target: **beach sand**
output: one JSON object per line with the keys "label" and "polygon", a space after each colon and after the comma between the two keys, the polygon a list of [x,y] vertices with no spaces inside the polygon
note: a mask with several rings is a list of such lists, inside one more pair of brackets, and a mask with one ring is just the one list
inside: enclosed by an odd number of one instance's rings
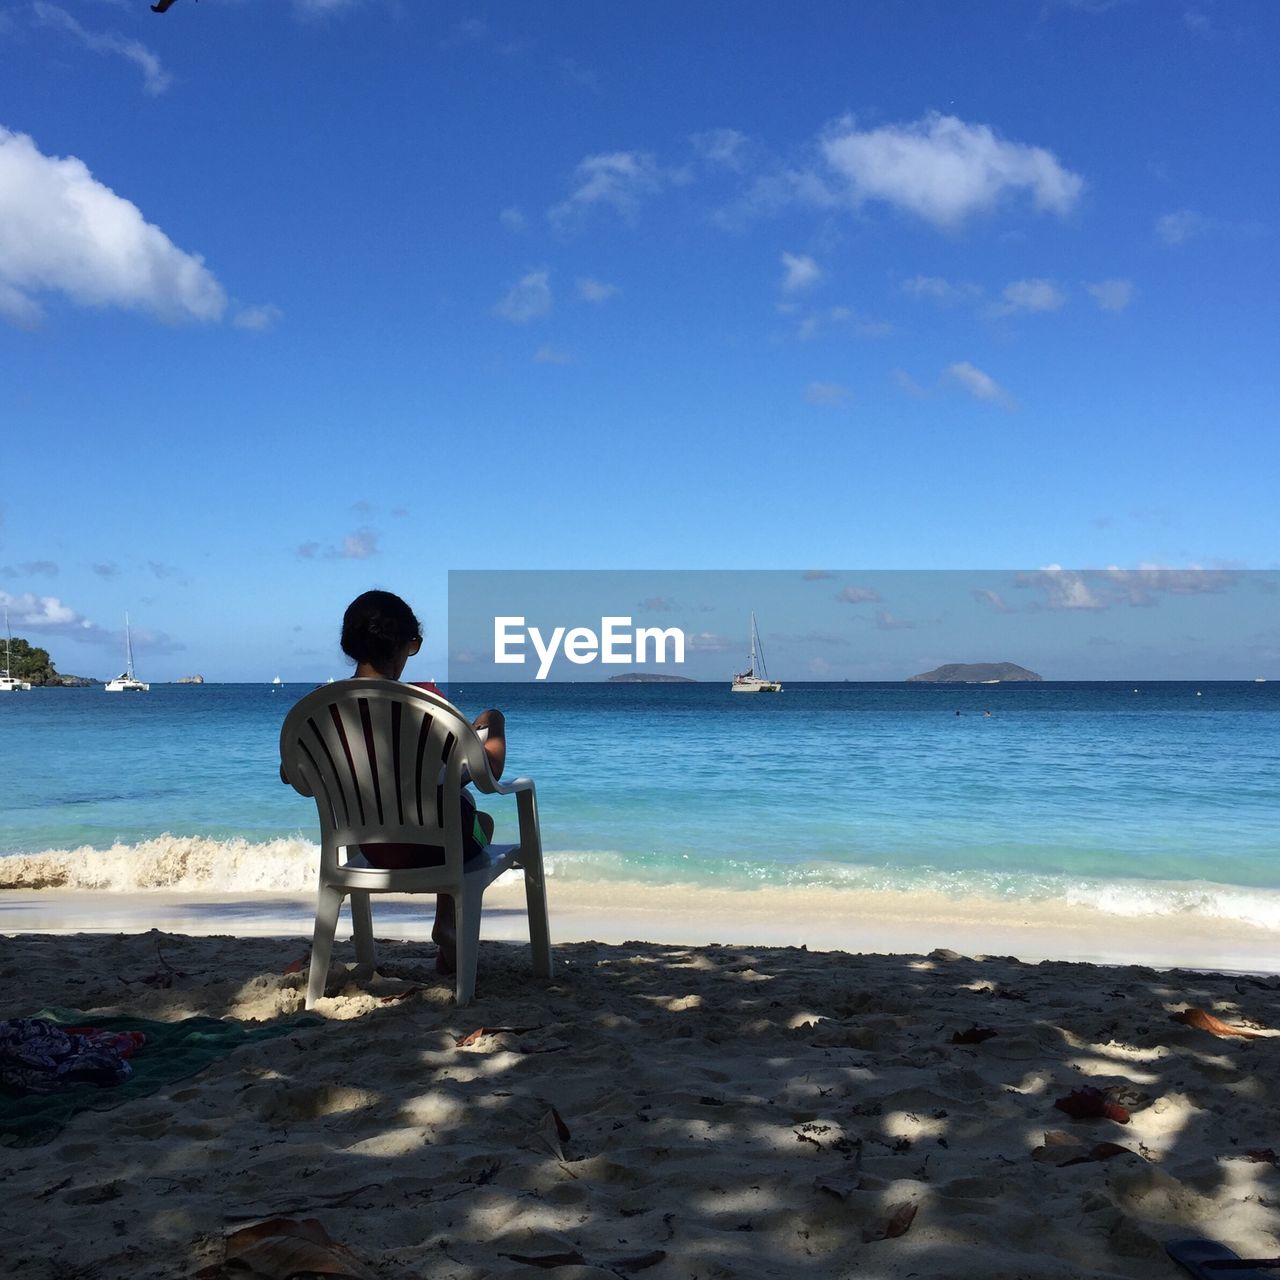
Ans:
{"label": "beach sand", "polygon": [[[316,1219],[376,1277],[647,1277],[652,1280],[728,1277],[1171,1277],[1183,1275],[1163,1253],[1164,1240],[1210,1234],[1250,1257],[1280,1255],[1279,1035],[1223,1039],[1170,1018],[1190,1005],[1242,1027],[1280,1028],[1278,978],[933,954],[850,954],[783,947],[594,941],[558,945],[552,982],[531,978],[527,945],[485,941],[476,1003],[457,1010],[427,941],[381,941],[377,977],[356,981],[349,944],[339,945],[319,1020],[237,1050],[196,1075],[114,1109],[81,1112],[48,1144],[3,1150],[7,1272],[17,1277],[181,1277],[223,1260],[226,1233],[264,1218]],[[302,937],[188,936],[153,932],[16,935],[0,938],[1,1015],[12,1018],[51,1005],[167,1021],[198,1014],[275,1023],[300,1017],[305,973],[284,971],[308,953]],[[1070,1118],[1053,1102],[1083,1087],[1118,1088],[1131,1120]],[[951,1037],[977,1027],[996,1034],[957,1045]],[[518,933],[519,919],[498,910],[493,923]]]}

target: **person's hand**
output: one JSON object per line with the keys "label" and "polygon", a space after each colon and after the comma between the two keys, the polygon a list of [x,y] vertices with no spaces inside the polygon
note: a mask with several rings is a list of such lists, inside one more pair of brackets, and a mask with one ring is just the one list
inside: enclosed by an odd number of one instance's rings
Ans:
{"label": "person's hand", "polygon": [[488,765],[493,778],[500,778],[505,765],[506,750],[505,737],[505,718],[502,712],[496,709],[490,709],[481,713],[472,724],[477,731],[487,730],[484,746]]}

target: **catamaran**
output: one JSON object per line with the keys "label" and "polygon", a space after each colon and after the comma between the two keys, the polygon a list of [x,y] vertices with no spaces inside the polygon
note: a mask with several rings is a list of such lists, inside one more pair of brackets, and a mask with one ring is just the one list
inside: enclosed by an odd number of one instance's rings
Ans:
{"label": "catamaran", "polygon": [[107,683],[104,687],[106,692],[148,692],[150,687],[148,683],[140,681],[135,677],[129,618],[127,612],[125,616],[126,628],[126,671],[119,676]]}
{"label": "catamaran", "polygon": [[29,681],[19,680],[11,675],[12,664],[11,653],[11,647],[12,639],[9,627],[9,618],[7,607],[5,613],[6,641],[6,666],[0,673],[0,693],[7,692],[30,691],[32,687]]}
{"label": "catamaran", "polygon": [[779,693],[783,691],[781,683],[768,678],[762,647],[759,638],[754,611],[751,615],[751,647],[748,668],[745,672],[734,675],[731,687],[732,693]]}

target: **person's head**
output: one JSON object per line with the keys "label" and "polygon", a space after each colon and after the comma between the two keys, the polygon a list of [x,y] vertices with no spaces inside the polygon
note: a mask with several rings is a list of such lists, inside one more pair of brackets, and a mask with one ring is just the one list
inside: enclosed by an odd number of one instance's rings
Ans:
{"label": "person's head", "polygon": [[370,590],[357,597],[348,607],[344,615],[341,639],[341,648],[357,665],[357,673],[363,668],[391,679],[399,679],[409,658],[418,652],[422,641],[422,627],[408,604],[392,593],[380,590]]}

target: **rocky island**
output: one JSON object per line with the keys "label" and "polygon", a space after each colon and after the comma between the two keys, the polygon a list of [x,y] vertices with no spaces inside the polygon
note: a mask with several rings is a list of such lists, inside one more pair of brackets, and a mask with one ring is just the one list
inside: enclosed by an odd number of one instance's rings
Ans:
{"label": "rocky island", "polygon": [[202,685],[205,681],[203,675],[198,674],[180,677],[174,682],[183,685]]}
{"label": "rocky island", "polygon": [[1016,664],[1005,662],[993,663],[958,663],[946,664],[931,671],[909,677],[906,682],[927,683],[968,683],[1027,682],[1042,681],[1042,676]]}

